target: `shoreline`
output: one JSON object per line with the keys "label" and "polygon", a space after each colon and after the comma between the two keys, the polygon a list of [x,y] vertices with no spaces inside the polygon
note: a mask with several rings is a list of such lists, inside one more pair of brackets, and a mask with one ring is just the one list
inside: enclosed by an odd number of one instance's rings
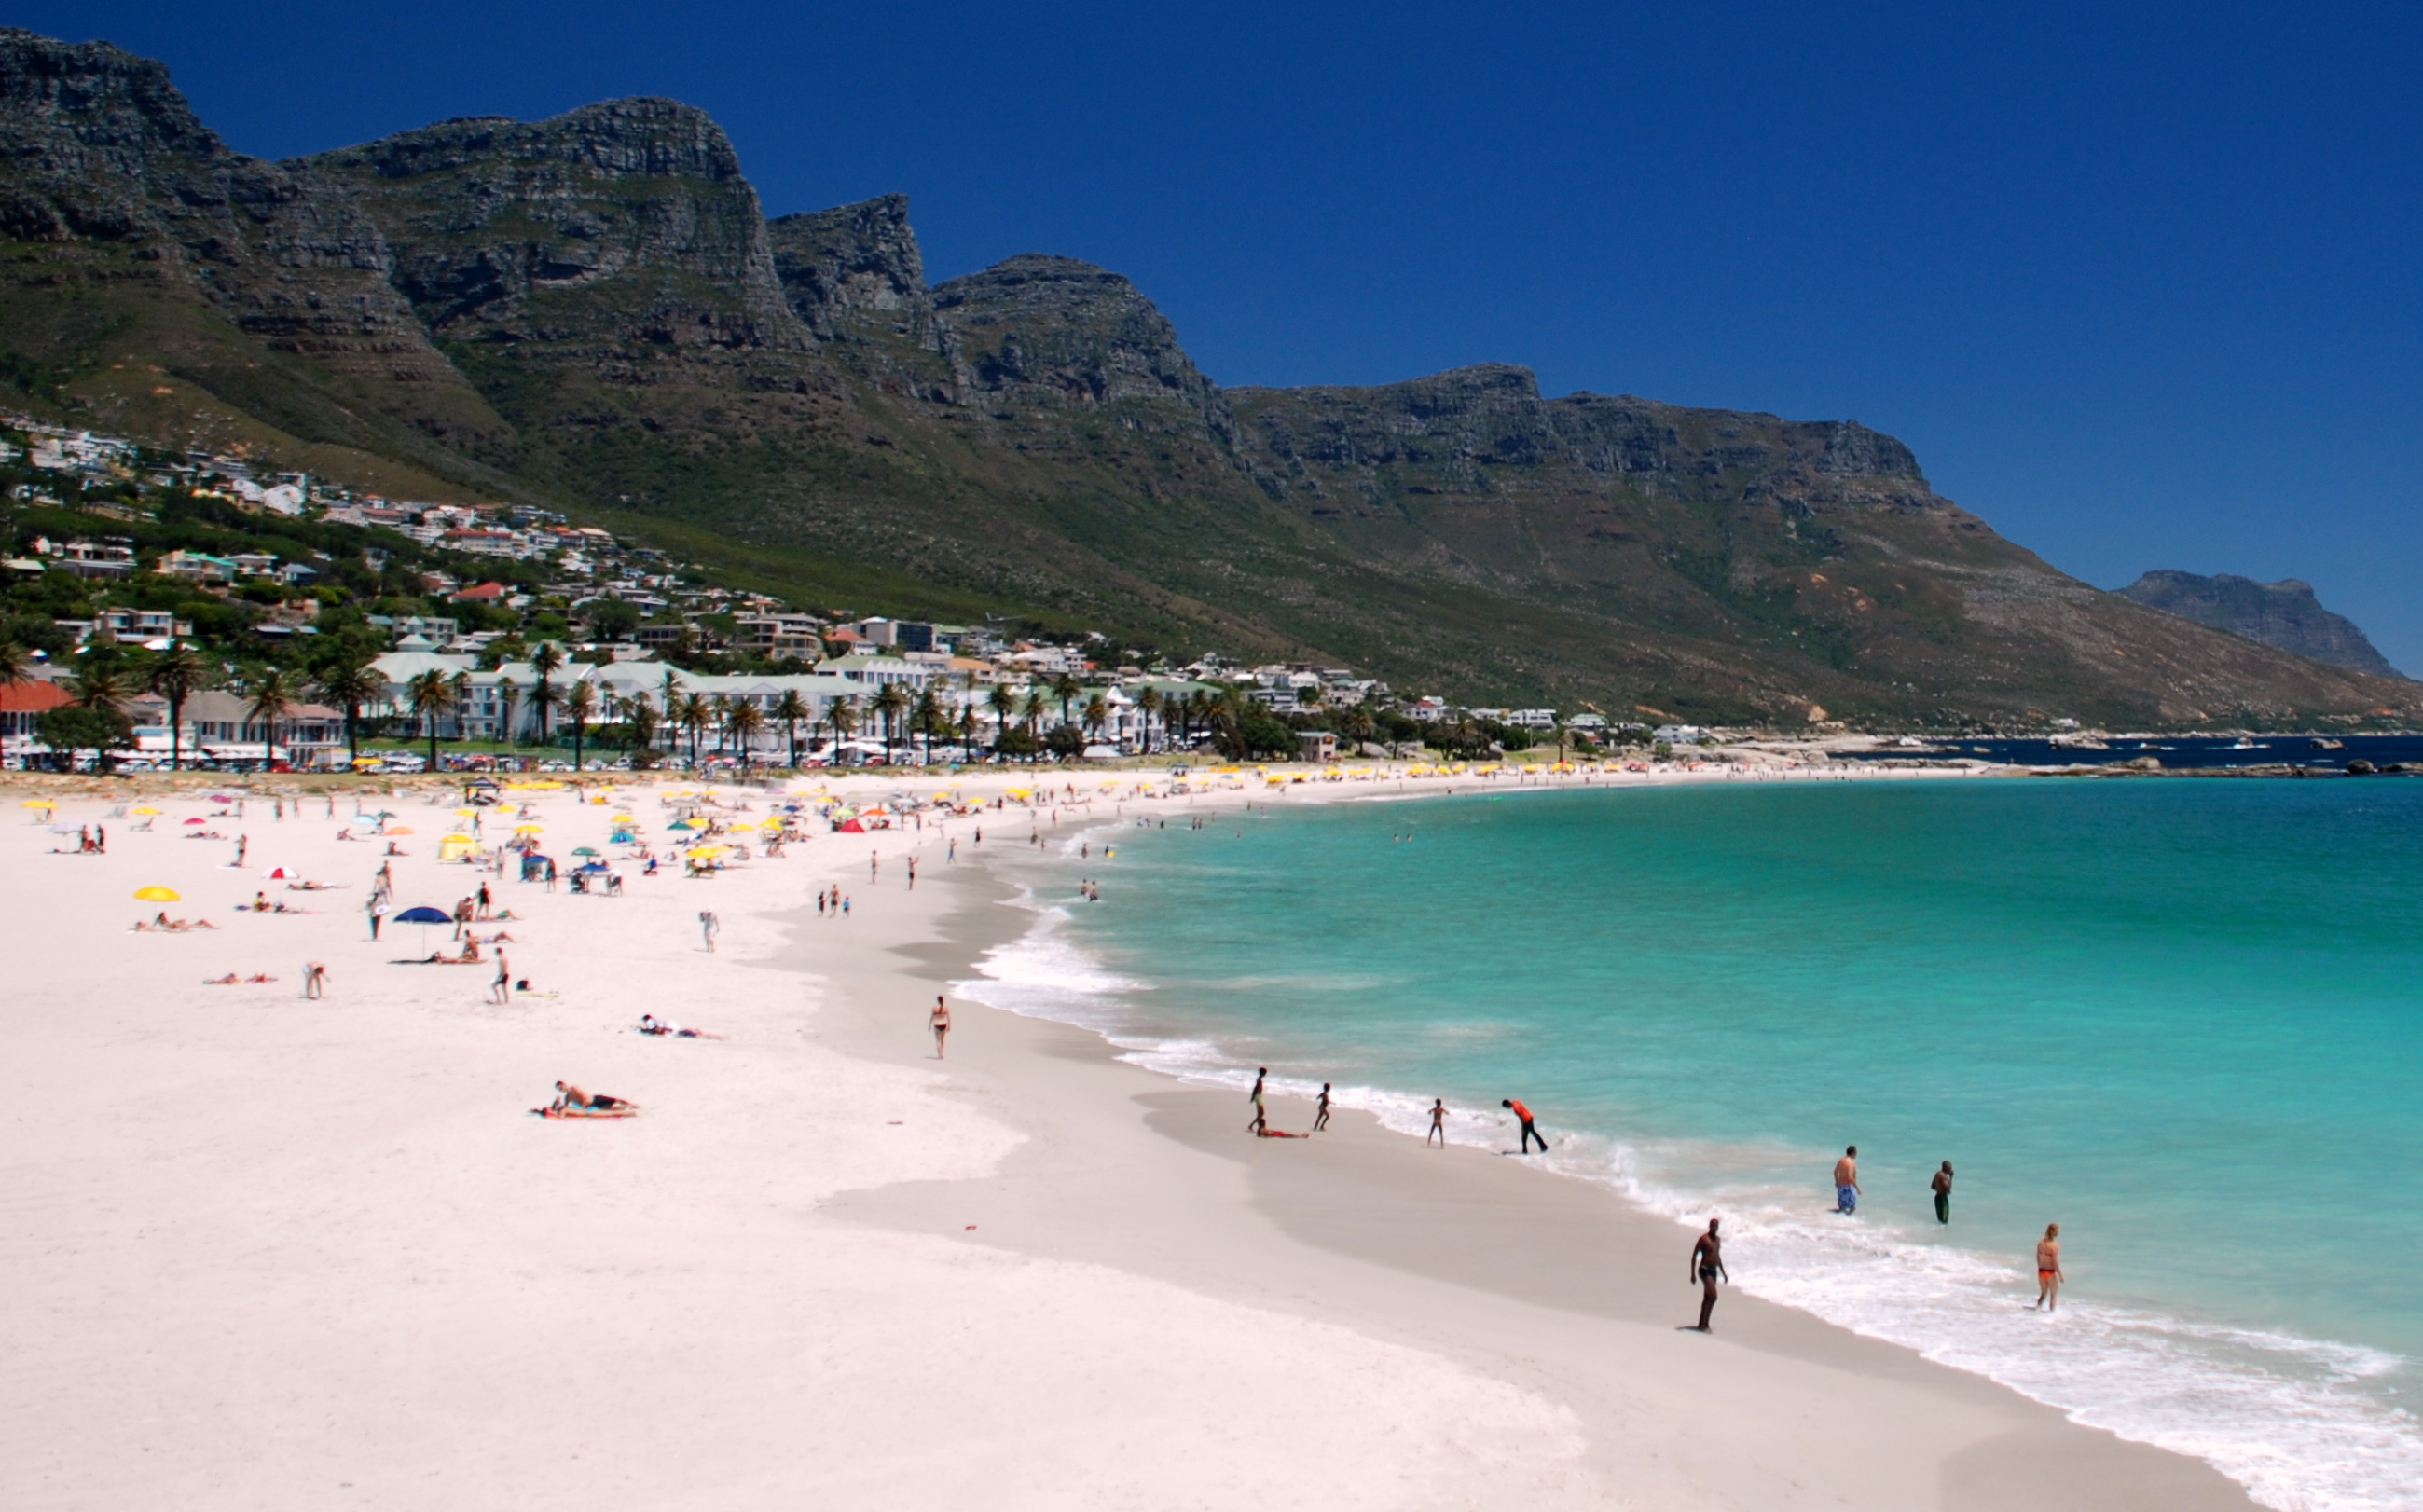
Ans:
{"label": "shoreline", "polygon": [[[835,1504],[1051,1506],[1084,1499],[1224,1505],[1285,1494],[1374,1507],[1653,1500],[1663,1506],[2245,1507],[2244,1492],[2202,1463],[2077,1425],[1998,1385],[1731,1292],[1712,1339],[1672,1331],[1697,1303],[1680,1270],[1687,1236],[1589,1187],[1453,1150],[1429,1158],[1362,1114],[1341,1113],[1321,1142],[1243,1140],[1240,1100],[1128,1064],[1093,1032],[962,1002],[949,1062],[932,1061],[922,1008],[990,943],[1023,932],[989,865],[941,865],[934,828],[825,836],[710,883],[650,879],[610,902],[510,884],[515,963],[542,990],[499,1010],[477,1005],[486,973],[388,967],[404,948],[362,940],[358,890],[311,899],[318,915],[265,920],[223,911],[261,884],[210,845],[119,830],[107,858],[49,857],[47,827],[17,828],[5,899],[28,937],[50,940],[0,1020],[20,1140],[4,1156],[18,1221],[0,1239],[17,1285],[0,1336],[23,1368],[0,1394],[0,1496],[23,1507],[398,1505],[515,1499],[551,1508],[610,1494],[703,1507],[805,1492]],[[250,827],[254,857],[359,887],[375,848],[333,843],[311,817]],[[223,923],[212,937],[127,937],[131,888],[167,881]],[[421,827],[400,902],[441,901],[471,884],[432,856],[445,783],[392,805]],[[528,1117],[551,1078],[634,1097],[641,1118],[583,1128]],[[651,1042],[626,1031],[645,1008],[730,1035],[724,1042]],[[600,817],[560,792],[540,798],[552,849]],[[330,960],[332,1000],[298,1001],[291,955]],[[203,971],[267,965],[278,987],[196,987]],[[835,882],[860,901],[850,919],[817,918],[809,889]],[[702,953],[693,911],[724,913],[721,953]],[[922,842],[928,867],[907,892],[896,864]],[[626,784],[626,800],[658,822],[653,785]],[[1202,803],[1255,802],[1243,783]]]}
{"label": "shoreline", "polygon": [[[1989,1378],[1728,1287],[1712,1339],[1675,1331],[1697,1308],[1697,1288],[1680,1274],[1691,1233],[1591,1181],[1500,1162],[1470,1144],[1431,1153],[1367,1110],[1340,1108],[1320,1145],[1243,1138],[1242,1092],[1135,1063],[1096,1029],[953,997],[1014,1060],[968,1068],[973,1037],[960,1035],[952,1071],[990,1113],[1016,1118],[1027,1138],[996,1173],[970,1182],[909,1183],[835,1199],[833,1212],[879,1228],[931,1232],[958,1214],[981,1215],[977,1242],[1142,1272],[1254,1305],[1338,1321],[1550,1392],[1576,1412],[1607,1490],[1691,1503],[1721,1485],[1724,1498],[1789,1504],[1815,1487],[1864,1505],[2224,1508],[2255,1505],[2244,1488],[2201,1460],[2083,1425]],[[1036,928],[1040,914],[1010,902],[1020,890],[991,874],[958,882],[962,897],[926,943],[900,951],[896,973],[946,987],[972,975],[983,953]],[[1678,1394],[1724,1425],[1664,1424],[1653,1475],[1629,1461],[1642,1401]],[[854,1056],[900,1053],[879,1011],[835,1032],[834,1046]],[[1275,1094],[1274,1126],[1308,1127],[1308,1099]],[[1782,1444],[1755,1421],[1769,1413],[1792,1419],[1801,1434]],[[1913,1457],[1933,1466],[1936,1481],[1909,1473]]]}

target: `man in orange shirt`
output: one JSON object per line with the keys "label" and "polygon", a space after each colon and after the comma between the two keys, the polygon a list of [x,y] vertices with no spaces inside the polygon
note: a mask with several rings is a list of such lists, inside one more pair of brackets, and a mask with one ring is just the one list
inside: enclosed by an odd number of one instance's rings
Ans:
{"label": "man in orange shirt", "polygon": [[1536,1139],[1543,1153],[1548,1148],[1548,1142],[1537,1132],[1531,1111],[1520,1101],[1509,1098],[1501,1100],[1501,1106],[1512,1110],[1520,1122],[1523,1144],[1520,1153],[1526,1155],[1530,1154],[1530,1142]]}

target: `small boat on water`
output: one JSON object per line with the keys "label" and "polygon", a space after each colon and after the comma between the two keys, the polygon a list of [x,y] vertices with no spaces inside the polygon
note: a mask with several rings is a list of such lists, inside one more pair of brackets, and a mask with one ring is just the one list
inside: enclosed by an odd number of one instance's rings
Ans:
{"label": "small boat on water", "polygon": [[2307,742],[2309,748],[2329,750],[2343,749],[2345,743],[2341,740],[2326,737],[2314,737]]}

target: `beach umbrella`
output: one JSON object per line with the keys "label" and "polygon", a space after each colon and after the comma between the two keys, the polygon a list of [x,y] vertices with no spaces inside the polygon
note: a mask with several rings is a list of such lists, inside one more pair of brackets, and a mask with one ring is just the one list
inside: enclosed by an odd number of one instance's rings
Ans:
{"label": "beach umbrella", "polygon": [[441,843],[471,843],[474,838],[467,834],[458,832],[446,835],[441,838]]}
{"label": "beach umbrella", "polygon": [[517,834],[535,834],[544,832],[543,827],[535,824],[524,824],[515,827],[514,832]]}
{"label": "beach umbrella", "polygon": [[133,895],[136,900],[161,903],[181,901],[181,894],[176,890],[166,886],[152,885],[136,890]]}
{"label": "beach umbrella", "polygon": [[394,921],[421,926],[421,942],[425,947],[427,926],[435,924],[451,925],[453,921],[452,915],[435,907],[423,906],[407,909],[394,916]]}
{"label": "beach umbrella", "polygon": [[575,848],[571,854],[580,857],[595,857],[602,854],[595,849],[586,846]]}
{"label": "beach umbrella", "polygon": [[55,807],[55,800],[44,797],[38,797],[24,801],[21,806],[28,809]]}
{"label": "beach umbrella", "polygon": [[146,806],[139,806],[129,811],[132,814],[141,816],[156,816],[162,811],[155,807]]}
{"label": "beach umbrella", "polygon": [[262,873],[264,879],[287,880],[299,880],[302,874],[295,870],[280,865],[269,869]]}
{"label": "beach umbrella", "polygon": [[396,826],[385,829],[383,833],[393,836],[404,836],[413,834],[414,830],[408,827],[401,826]]}
{"label": "beach umbrella", "polygon": [[199,817],[190,817],[182,823],[188,826],[198,826],[203,824],[204,821]]}

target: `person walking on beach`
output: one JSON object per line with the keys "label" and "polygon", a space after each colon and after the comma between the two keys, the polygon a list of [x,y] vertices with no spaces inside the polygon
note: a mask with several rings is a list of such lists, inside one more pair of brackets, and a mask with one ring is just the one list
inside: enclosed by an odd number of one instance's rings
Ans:
{"label": "person walking on beach", "polygon": [[482,921],[490,919],[493,907],[493,898],[487,885],[483,880],[475,896],[475,919]]}
{"label": "person walking on beach", "polygon": [[2051,1223],[2035,1248],[2036,1271],[2039,1283],[2039,1295],[2032,1308],[2041,1308],[2047,1311],[2057,1310],[2058,1288],[2066,1279],[2060,1261],[2059,1223]]}
{"label": "person walking on beach", "polygon": [[491,985],[490,1001],[498,1005],[505,1005],[510,1001],[512,987],[510,968],[504,952],[499,948],[496,957],[497,970]]}
{"label": "person walking on beach", "polygon": [[374,894],[369,902],[367,909],[371,938],[373,943],[379,939],[381,924],[388,909],[388,900],[384,894]]}
{"label": "person walking on beach", "polygon": [[1316,1115],[1312,1129],[1317,1132],[1325,1129],[1331,1111],[1331,1083],[1324,1082],[1317,1099]]}
{"label": "person walking on beach", "polygon": [[937,1045],[937,1060],[945,1059],[945,1042],[952,1026],[951,1015],[944,997],[938,994],[933,1009],[929,1012],[929,1028]]}
{"label": "person walking on beach", "polygon": [[1527,1156],[1530,1151],[1530,1142],[1537,1139],[1541,1152],[1544,1153],[1549,1147],[1548,1142],[1536,1131],[1533,1116],[1528,1109],[1517,1099],[1501,1099],[1501,1106],[1513,1111],[1520,1124],[1522,1138],[1522,1147],[1519,1153]]}
{"label": "person walking on beach", "polygon": [[1260,1067],[1258,1072],[1249,1095],[1255,1112],[1246,1131],[1259,1134],[1266,1127],[1266,1112],[1264,1099],[1264,1086],[1268,1067]]}
{"label": "person walking on beach", "polygon": [[244,864],[248,848],[248,835],[240,834],[237,843],[237,850],[234,865],[240,869]]}
{"label": "person walking on beach", "polygon": [[324,998],[326,970],[324,963],[315,960],[307,962],[304,976],[304,997],[308,1000],[318,1000]]}
{"label": "person walking on beach", "polygon": [[1443,1098],[1434,1098],[1433,1106],[1430,1112],[1430,1126],[1425,1137],[1426,1148],[1434,1139],[1440,1148],[1444,1148],[1444,1130],[1443,1124],[1445,1113]]}
{"label": "person walking on beach", "polygon": [[1932,1179],[1930,1185],[1934,1197],[1935,1209],[1940,1224],[1949,1224],[1951,1196],[1954,1180],[1954,1167],[1948,1159],[1941,1162],[1940,1168]]}
{"label": "person walking on beach", "polygon": [[697,915],[701,927],[705,952],[714,953],[716,950],[716,937],[720,928],[720,923],[715,913],[709,910],[703,910]]}
{"label": "person walking on beach", "polygon": [[1702,1287],[1702,1299],[1696,1331],[1710,1333],[1713,1309],[1718,1299],[1719,1280],[1730,1283],[1722,1259],[1718,1220],[1711,1217],[1706,1232],[1697,1237],[1690,1256],[1690,1269]]}
{"label": "person walking on beach", "polygon": [[1847,1215],[1855,1212],[1861,1190],[1857,1178],[1857,1145],[1849,1145],[1834,1167],[1833,1179],[1837,1195],[1837,1212]]}

